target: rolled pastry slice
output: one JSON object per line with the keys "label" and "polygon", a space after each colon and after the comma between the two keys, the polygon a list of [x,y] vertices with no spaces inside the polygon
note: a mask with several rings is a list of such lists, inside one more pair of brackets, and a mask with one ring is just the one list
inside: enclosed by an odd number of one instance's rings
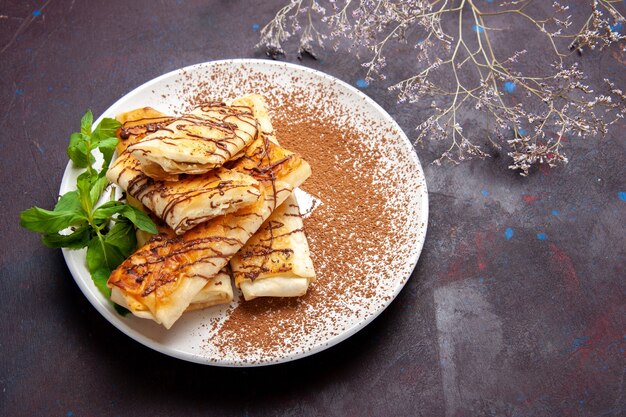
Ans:
{"label": "rolled pastry slice", "polygon": [[193,311],[203,309],[217,305],[230,303],[233,298],[233,290],[231,282],[231,277],[226,269],[222,269],[218,274],[213,277],[208,279],[206,284],[192,300],[186,311]]}
{"label": "rolled pastry slice", "polygon": [[231,105],[241,106],[250,108],[252,113],[258,124],[258,128],[263,135],[269,140],[277,144],[279,143],[276,139],[267,104],[263,95],[253,93],[234,99],[231,103]]}
{"label": "rolled pastry slice", "polygon": [[[118,185],[130,196],[138,200],[173,229],[179,235],[201,223],[215,217],[235,211],[242,207],[255,203],[260,197],[260,183],[250,175],[220,167],[202,175],[188,176],[177,181],[157,181],[145,175],[138,160],[128,152],[133,143],[139,143],[142,137],[147,134],[152,124],[132,124],[141,119],[135,118],[124,123],[118,133],[121,148],[127,142],[132,144],[112,163],[107,173],[107,178]],[[140,109],[123,115],[127,117],[136,117],[145,113],[147,109]],[[154,119],[158,119],[156,110],[151,109],[150,113]],[[123,139],[125,133],[127,138]]]}
{"label": "rolled pastry slice", "polygon": [[[231,281],[231,276],[227,268],[223,268],[218,274],[213,277],[207,279],[205,285],[193,299],[186,311],[190,311],[202,309],[216,305],[230,303],[233,298],[233,291]],[[139,247],[143,246],[156,236],[156,235],[137,229],[137,243]],[[136,309],[132,312],[143,318],[153,318],[149,310],[142,303],[132,303]],[[171,238],[175,237],[174,232],[160,220],[156,218],[157,231],[162,235]],[[112,299],[119,304],[131,310],[123,296],[121,296],[119,288],[112,288]],[[145,207],[135,199],[127,202],[145,212]]]}
{"label": "rolled pastry slice", "polygon": [[[116,148],[117,155],[121,155],[126,149],[130,145],[138,141],[142,134],[148,131],[155,131],[162,125],[171,123],[173,118],[165,115],[157,110],[150,107],[145,107],[118,114],[115,118],[123,125],[117,133],[118,141]],[[155,235],[137,228],[135,231],[138,247],[143,245]],[[140,201],[129,195],[125,195],[126,203],[150,215],[149,211]],[[154,216],[151,217],[155,222],[159,231],[163,231],[162,226],[162,221]]]}
{"label": "rolled pastry slice", "polygon": [[315,278],[315,273],[297,201],[291,194],[271,215],[268,219],[235,256],[231,259],[230,263],[236,286],[240,288],[246,300],[267,296],[274,297],[292,297],[305,295],[309,285]]}
{"label": "rolled pastry slice", "polygon": [[171,123],[144,137],[128,147],[128,152],[140,162],[142,171],[150,177],[159,180],[176,180],[179,174],[202,174],[222,165],[250,144],[257,137],[257,122],[248,106],[231,106],[218,102],[210,102],[197,107],[190,113],[177,118]]}
{"label": "rolled pastry slice", "polygon": [[[185,311],[193,311],[206,308],[217,305],[230,303],[233,298],[233,290],[231,282],[231,278],[226,269],[219,271],[214,277],[204,280],[204,285],[196,295],[192,298],[191,302]],[[136,301],[132,298],[126,297],[122,289],[114,286],[111,290],[111,300],[116,303],[128,309],[134,315],[141,318],[150,319],[157,321],[154,316],[145,304]]]}
{"label": "rolled pastry slice", "polygon": [[123,262],[111,275],[107,284],[111,289],[116,288],[116,300],[122,297],[127,305],[132,305],[136,311],[149,310],[152,319],[169,329],[179,318],[206,284],[207,279],[215,276],[241,248],[270,215],[272,211],[284,201],[311,173],[308,163],[297,155],[261,138],[256,138],[246,155],[234,164],[233,170],[251,175],[261,184],[262,197],[252,205],[241,208],[235,212],[219,216],[199,225],[180,236],[172,237],[160,235],[146,244]]}
{"label": "rolled pastry slice", "polygon": [[[305,295],[310,283],[315,280],[315,274],[299,208],[296,198],[292,194],[283,204],[274,211],[270,217],[251,239],[246,244],[239,253],[232,258],[230,263],[236,286],[241,289],[246,301],[262,296],[281,297],[292,297]],[[264,97],[257,94],[251,94],[236,100],[237,104],[244,104],[252,108],[261,128],[262,135],[270,141],[277,144]]]}

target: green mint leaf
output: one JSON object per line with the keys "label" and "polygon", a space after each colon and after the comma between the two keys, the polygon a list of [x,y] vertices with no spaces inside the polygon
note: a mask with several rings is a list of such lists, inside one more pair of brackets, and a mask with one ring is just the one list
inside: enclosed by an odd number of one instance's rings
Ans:
{"label": "green mint leaf", "polygon": [[95,147],[99,149],[103,156],[104,161],[103,168],[107,170],[118,142],[116,135],[116,130],[122,126],[117,120],[110,118],[104,118],[94,130],[92,136],[92,142]]}
{"label": "green mint leaf", "polygon": [[106,284],[110,275],[111,271],[104,268],[91,272],[91,276],[94,283],[100,292],[108,299],[109,299],[111,295],[111,291]]}
{"label": "green mint leaf", "polygon": [[91,187],[93,175],[90,171],[86,171],[79,175],[77,179],[77,185],[79,196],[80,201],[83,209],[86,213],[91,213],[93,206],[91,198]]}
{"label": "green mint leaf", "polygon": [[87,136],[91,136],[92,132],[93,116],[92,112],[89,109],[82,118],[81,121],[81,132],[82,134]]}
{"label": "green mint leaf", "polygon": [[103,156],[104,161],[103,166],[103,170],[108,169],[117,145],[118,141],[117,137],[108,137],[98,142],[97,147],[99,149]]}
{"label": "green mint leaf", "polygon": [[98,270],[106,267],[106,257],[103,248],[101,244],[101,238],[98,236],[94,236],[90,241],[87,248],[86,259],[89,271],[92,275]]}
{"label": "green mint leaf", "polygon": [[70,141],[67,150],[67,155],[72,161],[76,167],[85,168],[89,166],[94,160],[87,147],[86,139],[82,133],[73,133],[70,137]]}
{"label": "green mint leaf", "polygon": [[85,223],[85,224],[76,229],[74,232],[68,235],[64,235],[57,233],[47,233],[42,236],[42,241],[45,246],[52,248],[59,248],[63,247],[73,249],[79,249],[88,245],[91,235],[91,227]]}
{"label": "green mint leaf", "polygon": [[103,220],[108,219],[115,214],[117,214],[124,210],[124,203],[116,201],[109,201],[97,207],[93,214],[93,220]]}
{"label": "green mint leaf", "polygon": [[96,271],[103,270],[108,270],[107,276],[124,261],[125,257],[121,253],[118,248],[112,245],[108,244],[102,236],[96,236],[89,241],[87,249],[87,262],[88,268],[93,275]]}
{"label": "green mint leaf", "polygon": [[99,124],[94,130],[92,134],[92,139],[93,143],[97,144],[102,141],[108,138],[116,138],[116,133],[117,129],[121,127],[121,123],[116,120],[111,118],[103,118]]}
{"label": "green mint leaf", "polygon": [[95,179],[90,188],[90,196],[92,207],[95,205],[100,198],[102,194],[105,189],[109,184],[108,180],[105,175],[104,169]]}
{"label": "green mint leaf", "polygon": [[41,233],[56,233],[76,223],[84,218],[84,216],[72,211],[51,211],[39,208],[40,207],[33,207],[24,211],[20,215],[20,225],[29,230]]}
{"label": "green mint leaf", "polygon": [[125,205],[125,209],[119,214],[132,222],[139,229],[152,234],[157,234],[158,232],[156,225],[148,215],[142,211],[136,208],[129,205]]}
{"label": "green mint leaf", "polygon": [[135,251],[137,244],[135,230],[132,223],[128,220],[124,218],[118,218],[116,222],[105,236],[104,238],[106,243],[119,249],[120,253],[125,257],[127,257]]}
{"label": "green mint leaf", "polygon": [[[109,183],[105,176],[118,143],[116,132],[122,125],[114,119],[105,118],[93,129],[93,112],[87,111],[81,120],[80,132],[71,134],[66,153],[76,167],[87,169],[77,177],[77,190],[69,192],[60,197],[53,211],[33,207],[20,213],[20,224],[24,227],[42,234],[42,242],[49,247],[66,247],[72,249],[87,247],[86,257],[87,265],[95,285],[105,297],[110,298],[111,291],[106,284],[112,271],[124,261],[136,248],[136,238],[134,225],[148,231],[156,233],[156,227],[147,215],[131,207],[115,201],[110,201],[94,210],[96,205]],[[93,166],[96,160],[92,152],[97,148],[104,158],[99,173]],[[125,315],[129,312],[122,307],[114,306],[120,315]],[[58,233],[72,226],[71,233]],[[109,229],[111,222],[115,223]]]}
{"label": "green mint leaf", "polygon": [[77,190],[76,190],[65,193],[63,196],[61,196],[54,208],[54,212],[60,212],[64,211],[71,212],[84,215],[85,214],[82,210],[79,194]]}
{"label": "green mint leaf", "polygon": [[156,234],[158,233],[156,226],[149,216],[140,210],[133,207],[132,206],[115,201],[111,201],[102,205],[95,210],[93,216],[94,220],[100,220],[105,219],[117,214],[129,220],[138,228],[149,233]]}

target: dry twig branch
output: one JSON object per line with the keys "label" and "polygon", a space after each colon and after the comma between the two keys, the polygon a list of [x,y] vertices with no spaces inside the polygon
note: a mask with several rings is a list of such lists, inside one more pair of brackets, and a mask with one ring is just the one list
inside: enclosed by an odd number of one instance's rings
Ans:
{"label": "dry twig branch", "polygon": [[[604,94],[594,92],[585,83],[585,75],[576,61],[586,50],[602,50],[625,38],[618,32],[626,20],[617,7],[621,0],[589,0],[585,6],[578,2],[576,7],[588,7],[589,17],[576,28],[567,5],[554,0],[548,17],[535,16],[540,9],[534,0],[511,0],[498,3],[478,0],[330,0],[326,2],[311,0],[290,0],[261,31],[260,43],[272,58],[284,53],[283,44],[294,35],[299,35],[299,52],[314,55],[329,42],[336,50],[349,39],[351,49],[359,56],[366,50],[368,58],[362,65],[367,69],[366,80],[385,79],[386,53],[394,43],[412,45],[416,51],[412,60],[407,61],[414,74],[391,85],[389,89],[397,93],[400,102],[430,102],[433,113],[418,126],[417,142],[440,139],[449,145],[435,163],[446,160],[456,163],[473,156],[489,156],[483,148],[484,138],[468,134],[464,128],[469,114],[478,110],[487,115],[488,141],[495,148],[507,147],[512,161],[510,167],[527,176],[530,167],[540,162],[554,166],[568,161],[561,152],[565,135],[595,136],[606,133],[609,126],[626,115],[626,98],[624,92],[609,80],[605,80],[607,89]],[[509,56],[502,56],[497,44],[497,35],[509,30],[504,23],[514,18],[526,21],[549,46],[552,64],[542,66],[544,74],[527,74],[516,69],[528,50],[522,48]]]}

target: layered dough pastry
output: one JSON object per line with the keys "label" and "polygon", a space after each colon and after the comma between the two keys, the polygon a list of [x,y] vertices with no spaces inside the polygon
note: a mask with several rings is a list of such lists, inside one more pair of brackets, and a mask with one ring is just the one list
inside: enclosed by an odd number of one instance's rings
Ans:
{"label": "layered dough pastry", "polygon": [[[232,259],[230,263],[236,286],[240,288],[246,301],[259,297],[289,297],[302,296],[307,292],[309,284],[316,279],[297,199],[291,194],[281,206],[276,209],[260,229]],[[239,103],[251,107],[265,138],[273,143],[278,144],[264,98],[256,93],[240,98]]]}
{"label": "layered dough pastry", "polygon": [[[190,311],[202,309],[221,304],[229,303],[233,298],[233,288],[231,282],[231,275],[228,268],[224,268],[214,276],[205,280],[205,284],[193,298],[190,304],[185,311]],[[131,298],[124,297],[122,290],[113,286],[111,293],[111,300],[124,307],[130,310],[137,316],[144,318],[154,319],[152,314],[144,304],[134,302]],[[174,238],[175,234],[168,228],[157,222],[157,227],[159,234],[155,236],[139,230],[137,232],[137,238],[138,244],[142,247],[152,239],[159,240],[166,238]],[[130,203],[134,205],[139,204],[138,208],[145,211],[145,207],[135,201]]]}
{"label": "layered dough pastry", "polygon": [[[111,275],[107,284],[112,290],[114,301],[129,308],[135,315],[152,319],[168,328],[189,308],[202,304],[202,299],[197,298],[210,280],[215,278],[271,214],[311,173],[308,163],[299,156],[279,146],[262,135],[257,135],[256,139],[246,148],[243,156],[230,164],[228,170],[234,173],[252,177],[258,184],[258,194],[253,204],[241,206],[235,211],[217,216],[203,222],[180,235],[158,234],[123,262]],[[134,159],[127,149],[111,168],[113,178],[119,178],[130,165],[128,162],[121,162],[122,169],[115,168],[124,155]],[[138,123],[131,134],[140,136],[148,130],[141,132]],[[141,139],[128,139],[140,143]],[[187,181],[188,177],[178,181]]]}
{"label": "layered dough pastry", "polygon": [[309,285],[315,278],[315,274],[298,204],[294,196],[290,195],[282,205],[277,208],[259,230],[231,260],[230,262],[236,286],[240,288],[246,300],[267,296],[274,297],[293,297],[305,295]]}
{"label": "layered dough pastry", "polygon": [[[192,311],[206,308],[217,305],[228,303],[233,300],[233,290],[229,273],[224,269],[214,276],[205,280],[203,285],[197,293],[192,298],[190,303],[184,311]],[[111,300],[116,303],[128,309],[136,316],[142,318],[155,320],[155,317],[146,304],[136,301],[132,297],[127,297],[122,289],[114,286],[111,290]],[[196,285],[190,285],[183,291],[195,291]]]}
{"label": "layered dough pastry", "polygon": [[194,109],[190,113],[177,118],[172,122],[147,135],[136,143],[128,147],[128,152],[138,160],[142,167],[142,171],[149,177],[160,180],[175,180],[178,174],[202,174],[221,166],[248,146],[257,137],[257,123],[248,106],[227,105],[223,103],[215,102],[204,104]]}
{"label": "layered dough pastry", "polygon": [[140,163],[131,154],[125,153],[114,162],[107,173],[107,178],[118,185],[130,195],[138,200],[156,215],[164,221],[179,235],[212,218],[228,213],[234,212],[240,208],[255,203],[261,196],[260,183],[248,175],[221,167],[202,175],[192,176],[176,181],[161,181],[153,180],[142,172]]}
{"label": "layered dough pastry", "polygon": [[[191,175],[169,181],[156,180],[146,175],[144,167],[131,151],[136,146],[142,144],[152,131],[160,132],[171,119],[150,108],[144,108],[120,115],[117,119],[124,124],[119,134],[120,140],[118,147],[119,157],[114,161],[107,173],[107,178],[121,187],[129,195],[138,200],[157,216],[164,221],[179,235],[201,223],[218,216],[236,211],[240,208],[255,203],[261,196],[260,183],[249,175],[222,167],[214,169],[201,175]],[[246,114],[252,118],[250,110]]]}
{"label": "layered dough pastry", "polygon": [[[118,154],[122,155],[126,148],[141,139],[146,132],[154,131],[158,129],[160,125],[169,123],[171,118],[164,116],[156,110],[149,107],[146,107],[117,115],[117,120],[124,124],[118,135],[122,137],[116,148]],[[226,267],[213,277],[205,280],[205,284],[192,300],[186,311],[192,311],[207,308],[211,306],[228,303],[233,300],[233,291],[230,274]],[[136,316],[149,319],[154,319],[152,314],[142,303],[133,303],[131,299],[125,298],[122,291],[118,287],[113,287],[111,293],[111,300],[133,312]],[[175,236],[172,230],[163,224],[159,219],[155,219],[160,236],[159,238],[166,236],[171,238]],[[137,229],[137,241],[139,246],[143,246],[155,236]],[[148,212],[145,206],[131,196],[127,196],[128,203],[143,211]]]}

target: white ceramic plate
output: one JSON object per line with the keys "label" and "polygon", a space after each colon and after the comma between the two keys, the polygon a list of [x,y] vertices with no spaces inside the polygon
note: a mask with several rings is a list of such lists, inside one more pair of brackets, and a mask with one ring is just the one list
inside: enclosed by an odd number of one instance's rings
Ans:
{"label": "white ceramic plate", "polygon": [[[307,330],[324,336],[310,339],[291,351],[245,356],[223,353],[212,347],[206,330],[209,323],[215,323],[225,319],[229,312],[227,307],[216,307],[185,314],[169,331],[151,321],[131,316],[123,317],[116,313],[112,305],[95,287],[87,270],[84,251],[63,250],[66,262],[77,284],[94,307],[113,325],[135,340],[155,350],[174,357],[193,362],[223,366],[252,366],[290,361],[321,351],[346,339],[368,324],[390,304],[405,284],[416,264],[425,239],[428,214],[428,198],[421,165],[409,140],[394,120],[377,104],[355,88],[324,73],[288,63],[264,60],[241,59],[211,62],[195,65],[171,72],[151,80],[124,96],[108,109],[96,122],[94,126],[104,117],[114,117],[119,113],[147,105],[166,112],[180,112],[198,88],[206,82],[215,97],[230,97],[246,94],[253,91],[272,95],[272,88],[290,92],[302,92],[299,97],[315,107],[319,107],[320,93],[337,101],[339,105],[354,109],[353,122],[375,127],[390,137],[381,153],[390,155],[385,162],[389,171],[402,174],[394,192],[396,197],[401,197],[409,215],[397,229],[398,239],[390,243],[402,242],[403,247],[393,253],[403,253],[402,258],[384,271],[382,277],[376,277],[376,296],[367,300],[346,298],[343,302],[349,307],[353,302],[355,314],[341,314],[324,324],[324,328]],[[62,194],[75,188],[76,178],[80,171],[68,164],[60,188]],[[370,148],[382,147],[375,140],[367,144]],[[269,84],[266,77],[272,77]]]}

